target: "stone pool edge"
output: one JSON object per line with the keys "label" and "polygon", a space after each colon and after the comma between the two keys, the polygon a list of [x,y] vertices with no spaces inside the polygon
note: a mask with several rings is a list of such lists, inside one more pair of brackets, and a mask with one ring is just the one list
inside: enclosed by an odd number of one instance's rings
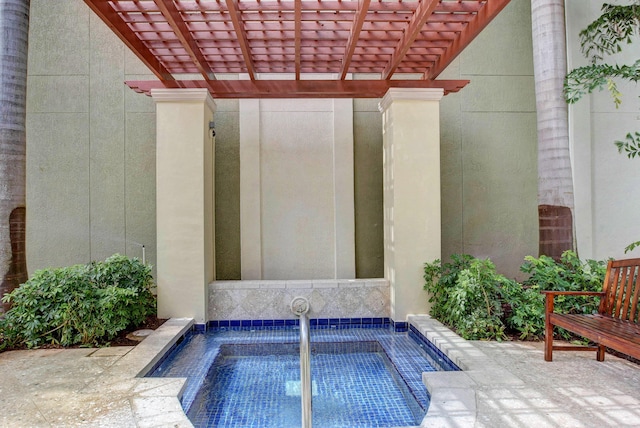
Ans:
{"label": "stone pool edge", "polygon": [[435,346],[439,349],[463,371],[433,372],[423,372],[422,378],[430,396],[430,405],[420,427],[448,427],[475,426],[477,418],[477,403],[476,390],[498,388],[508,386],[523,386],[523,381],[502,367],[498,367],[493,360],[476,347],[473,343],[462,338],[441,323],[427,315],[408,315],[408,323],[412,325]]}
{"label": "stone pool edge", "polygon": [[144,377],[164,356],[194,325],[194,320],[190,318],[171,318],[162,325],[124,356],[110,369],[111,381],[126,385],[126,380],[134,380],[129,398],[135,424],[139,428],[168,426],[176,428],[193,428],[192,424],[183,411],[180,399],[186,385],[186,378],[148,378]]}
{"label": "stone pool edge", "polygon": [[[429,409],[419,427],[449,427],[474,426],[477,418],[476,390],[485,387],[492,388],[509,385],[522,385],[522,381],[503,368],[496,367],[492,359],[474,346],[472,342],[463,339],[438,321],[427,315],[408,315],[408,322],[414,327],[459,367],[464,371],[453,372],[426,372],[422,374],[423,381],[431,397]],[[194,427],[183,411],[180,401],[186,382],[186,378],[143,378],[179,339],[191,329],[194,323],[193,319],[183,318],[171,318],[115,364],[112,368],[113,381],[135,378],[135,383],[130,401],[136,425],[141,428],[162,426],[183,427]]]}

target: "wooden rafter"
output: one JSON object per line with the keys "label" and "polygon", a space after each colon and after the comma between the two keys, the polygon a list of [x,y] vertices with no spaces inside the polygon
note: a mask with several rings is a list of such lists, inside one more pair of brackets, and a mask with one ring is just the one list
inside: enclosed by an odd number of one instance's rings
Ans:
{"label": "wooden rafter", "polygon": [[355,49],[359,39],[359,36],[366,18],[371,0],[358,0],[358,9],[353,19],[352,27],[345,50],[342,62],[342,68],[340,72],[340,80],[344,80],[348,72]]}
{"label": "wooden rafter", "polygon": [[475,19],[467,25],[464,32],[460,32],[450,47],[446,51],[425,74],[425,80],[435,79],[455,58],[460,52],[470,44],[473,40],[486,26],[494,18],[506,7],[510,0],[488,0],[476,15]]}
{"label": "wooden rafter", "polygon": [[150,52],[150,51],[145,45],[129,27],[119,14],[112,9],[106,1],[96,0],[85,0],[85,2],[125,44],[153,73],[159,79],[164,83],[166,87],[178,87],[172,74],[166,69],[158,58]]}
{"label": "wooden rafter", "polygon": [[210,67],[200,50],[197,43],[192,36],[186,24],[182,18],[179,10],[177,9],[173,0],[153,0],[170,26],[197,68],[206,80],[216,79]]}
{"label": "wooden rafter", "polygon": [[236,37],[241,49],[247,71],[248,74],[251,80],[255,80],[255,68],[254,66],[250,48],[240,11],[237,5],[237,0],[226,0],[226,3],[233,26],[235,30]]}
{"label": "wooden rafter", "polygon": [[296,80],[300,80],[301,66],[301,47],[302,17],[302,0],[294,0],[294,34],[295,56],[295,76]]}
{"label": "wooden rafter", "polygon": [[423,27],[433,12],[439,4],[439,0],[420,0],[420,1],[408,25],[406,30],[400,40],[388,64],[383,71],[382,76],[383,79],[390,79],[393,74],[396,70],[414,41],[415,41]]}

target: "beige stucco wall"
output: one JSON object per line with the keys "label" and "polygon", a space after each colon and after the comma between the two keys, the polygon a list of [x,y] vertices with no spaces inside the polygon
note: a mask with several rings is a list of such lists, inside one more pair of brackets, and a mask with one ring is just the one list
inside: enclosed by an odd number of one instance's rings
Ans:
{"label": "beige stucco wall", "polygon": [[481,257],[490,257],[501,272],[511,277],[519,275],[519,267],[526,255],[537,255],[538,245],[537,218],[537,153],[535,103],[532,56],[530,5],[529,0],[513,0],[450,66],[441,77],[468,79],[472,82],[460,92],[443,98],[441,106],[442,235],[442,254],[445,259],[452,253],[466,253]]}
{"label": "beige stucco wall", "polygon": [[134,93],[123,85],[124,80],[148,74],[147,70],[104,24],[80,0],[66,1],[32,0],[31,7],[27,112],[27,254],[29,271],[50,266],[61,266],[105,258],[115,252],[141,257],[141,244],[145,244],[147,259],[155,266],[155,113],[152,99]]}
{"label": "beige stucco wall", "polygon": [[[640,131],[640,86],[624,82],[618,86],[623,95],[623,103],[617,110],[607,89],[586,96],[575,105],[570,106],[570,135],[572,146],[576,210],[577,245],[581,257],[594,259],[640,257],[640,248],[626,255],[623,250],[629,243],[640,240],[640,224],[637,220],[640,204],[637,194],[640,180],[640,159],[627,159],[625,154],[619,154],[613,142],[624,138],[628,132]],[[600,15],[601,6],[605,1],[593,0],[588,3],[582,0],[567,0],[566,8],[569,55],[568,62],[569,68],[587,65],[588,61],[580,54],[579,32]],[[606,60],[612,63],[631,64],[640,58],[640,38],[635,36],[633,44],[624,46],[622,52]],[[617,2],[624,5],[628,2]]]}

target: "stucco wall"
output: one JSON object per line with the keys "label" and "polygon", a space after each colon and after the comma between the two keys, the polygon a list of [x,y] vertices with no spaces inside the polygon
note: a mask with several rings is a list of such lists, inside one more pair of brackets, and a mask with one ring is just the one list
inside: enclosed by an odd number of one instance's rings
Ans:
{"label": "stucco wall", "polygon": [[32,0],[31,7],[27,112],[27,251],[29,271],[49,266],[60,266],[102,259],[116,252],[141,257],[141,244],[145,244],[147,259],[155,265],[155,111],[151,99],[134,93],[123,85],[123,81],[149,72],[82,1],[60,1]]}
{"label": "stucco wall", "polygon": [[[640,180],[640,159],[629,159],[623,154],[619,154],[613,142],[624,138],[628,132],[640,131],[640,88],[637,84],[621,83],[618,88],[623,95],[622,105],[617,110],[607,89],[586,96],[570,108],[570,131],[573,153],[574,182],[576,198],[576,221],[578,249],[581,257],[594,259],[640,257],[640,248],[626,255],[623,250],[629,243],[640,240],[640,224],[637,220],[640,204],[638,200],[638,184]],[[589,62],[581,55],[578,33],[600,15],[603,1],[593,0],[588,3],[582,0],[567,0],[566,5],[568,42],[570,54],[568,60],[569,69],[585,65]],[[622,52],[608,59],[609,63],[631,64],[640,58],[640,38],[635,37],[632,45],[625,45]],[[623,5],[628,2],[616,2]]]}
{"label": "stucco wall", "polygon": [[441,105],[442,240],[442,255],[445,259],[452,253],[466,253],[481,257],[491,257],[500,272],[512,277],[519,275],[519,267],[526,255],[537,255],[538,238],[537,225],[537,144],[531,32],[530,2],[526,0],[513,0],[451,65],[440,78],[468,79],[472,82],[460,92],[443,98]]}

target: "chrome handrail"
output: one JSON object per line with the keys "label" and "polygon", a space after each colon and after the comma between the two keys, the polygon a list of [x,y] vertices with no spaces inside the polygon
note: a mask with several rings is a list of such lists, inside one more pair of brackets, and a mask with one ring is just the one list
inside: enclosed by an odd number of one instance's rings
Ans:
{"label": "chrome handrail", "polygon": [[307,314],[310,306],[308,300],[303,297],[295,297],[291,303],[291,311],[300,318],[300,364],[301,382],[300,386],[301,394],[302,420],[302,428],[312,428],[312,389],[310,359],[310,347],[309,320]]}
{"label": "chrome handrail", "polygon": [[301,383],[302,424],[302,428],[312,428],[312,388],[311,379],[310,356],[309,320],[306,313],[300,315],[300,361]]}

